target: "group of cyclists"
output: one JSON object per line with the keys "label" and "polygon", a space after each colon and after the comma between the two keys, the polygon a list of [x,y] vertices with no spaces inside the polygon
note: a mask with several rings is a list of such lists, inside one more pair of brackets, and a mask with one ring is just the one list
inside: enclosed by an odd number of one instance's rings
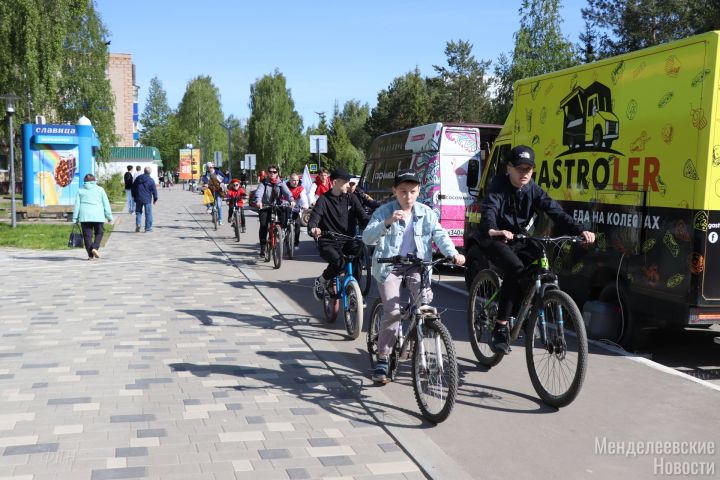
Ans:
{"label": "group of cyclists", "polygon": [[[413,298],[421,297],[424,304],[432,302],[432,292],[428,286],[420,292],[421,266],[380,263],[381,258],[412,255],[430,262],[435,248],[456,265],[464,265],[465,257],[458,252],[434,210],[417,201],[422,181],[414,170],[396,171],[390,200],[380,204],[358,189],[351,175],[340,167],[330,172],[322,169],[308,190],[300,184],[298,175],[292,174],[286,184],[281,180],[279,166],[270,165],[256,192],[256,201],[260,223],[260,255],[264,257],[270,215],[268,207],[274,204],[286,203],[290,206],[281,222],[298,222],[300,210],[312,207],[306,232],[316,240],[320,256],[327,262],[327,267],[314,283],[313,294],[319,301],[331,286],[331,281],[345,268],[345,255],[353,254],[361,245],[352,240],[360,230],[364,244],[374,247],[371,273],[376,282],[383,305],[383,320],[379,332],[376,367],[372,375],[372,380],[382,385],[388,382],[388,359],[400,320],[400,291],[404,277]],[[510,150],[506,169],[493,180],[483,201],[481,222],[471,233],[488,259],[499,269],[503,276],[498,302],[498,313],[490,343],[492,350],[506,354],[510,352],[508,322],[519,307],[521,291],[520,277],[529,260],[534,258],[533,243],[512,242],[515,235],[525,234],[538,214],[546,213],[556,226],[570,234],[582,236],[585,243],[593,243],[596,237],[564,211],[532,178],[535,165],[533,148],[521,145]],[[223,182],[222,175],[208,162],[208,171],[202,180],[207,188],[216,189]],[[239,180],[233,179],[228,189],[228,198],[246,197]],[[299,245],[300,223],[295,230],[294,247]],[[324,233],[340,234],[327,237]],[[242,201],[236,204],[242,209]],[[244,214],[242,220],[245,232]]]}

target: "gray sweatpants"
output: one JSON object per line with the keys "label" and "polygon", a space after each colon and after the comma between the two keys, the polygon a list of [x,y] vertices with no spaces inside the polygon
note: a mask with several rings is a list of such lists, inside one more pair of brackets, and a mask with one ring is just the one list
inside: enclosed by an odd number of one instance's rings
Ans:
{"label": "gray sweatpants", "polygon": [[[401,272],[408,267],[399,267],[399,269],[394,269],[383,284],[378,284],[378,288],[381,300],[383,304],[383,320],[379,330],[378,349],[378,357],[381,359],[387,359],[395,342],[397,329],[399,329],[401,297],[400,289],[402,280],[402,276]],[[413,299],[419,295],[420,281],[420,270],[416,267],[411,269],[407,277],[407,284]],[[430,304],[433,298],[432,290],[429,285],[424,289],[424,295],[422,304]]]}

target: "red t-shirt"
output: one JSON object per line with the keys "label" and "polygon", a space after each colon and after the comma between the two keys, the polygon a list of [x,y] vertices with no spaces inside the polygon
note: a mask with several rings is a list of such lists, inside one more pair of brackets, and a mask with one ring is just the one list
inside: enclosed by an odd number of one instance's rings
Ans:
{"label": "red t-shirt", "polygon": [[237,190],[230,188],[228,189],[226,195],[226,199],[231,199],[237,197],[237,206],[242,207],[244,206],[244,201],[243,197],[245,194],[245,190],[241,187]]}

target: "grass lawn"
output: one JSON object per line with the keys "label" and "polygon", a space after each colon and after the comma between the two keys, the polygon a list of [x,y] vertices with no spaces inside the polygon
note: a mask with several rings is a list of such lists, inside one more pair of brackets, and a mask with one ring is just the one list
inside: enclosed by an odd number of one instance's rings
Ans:
{"label": "grass lawn", "polygon": [[[72,224],[18,224],[16,229],[12,229],[9,224],[0,224],[0,246],[32,249],[53,250],[66,250],[69,236],[72,229]],[[106,223],[104,229],[105,234],[103,238],[102,244],[104,246],[114,226]]]}

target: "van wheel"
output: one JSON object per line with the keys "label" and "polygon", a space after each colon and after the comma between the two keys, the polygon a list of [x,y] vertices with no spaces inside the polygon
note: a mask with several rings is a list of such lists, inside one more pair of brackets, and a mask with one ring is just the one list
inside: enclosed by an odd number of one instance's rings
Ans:
{"label": "van wheel", "polygon": [[638,349],[644,348],[650,343],[651,332],[642,329],[641,321],[638,320],[638,316],[631,311],[631,307],[625,290],[621,284],[619,294],[620,299],[618,302],[618,292],[614,283],[610,283],[605,286],[599,295],[598,300],[612,305],[617,309],[618,313],[617,317],[619,323],[616,338],[610,340],[619,344],[627,351],[632,352]]}
{"label": "van wheel", "polygon": [[595,148],[600,148],[602,145],[603,137],[601,128],[598,126],[594,128],[593,137],[593,144]]}

